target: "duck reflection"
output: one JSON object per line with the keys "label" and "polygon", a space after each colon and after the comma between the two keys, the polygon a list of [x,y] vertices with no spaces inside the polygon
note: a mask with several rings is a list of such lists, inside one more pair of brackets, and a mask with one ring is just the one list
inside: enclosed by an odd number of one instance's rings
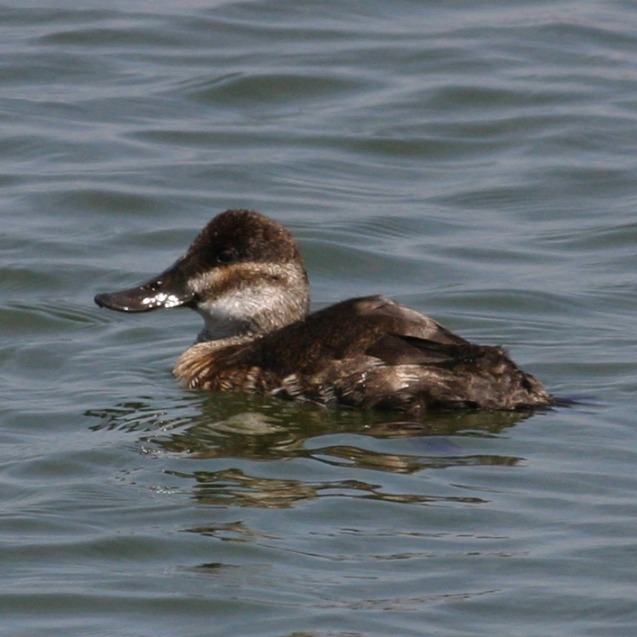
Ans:
{"label": "duck reflection", "polygon": [[390,502],[418,504],[433,503],[439,501],[450,501],[477,504],[487,501],[477,497],[440,496],[419,494],[391,493],[384,492],[381,485],[359,480],[333,480],[313,483],[299,480],[266,478],[249,475],[238,469],[227,469],[213,472],[198,471],[193,474],[196,484],[194,488],[194,496],[200,503],[215,506],[226,505],[236,507],[274,508],[279,509],[292,507],[297,503],[321,497],[362,498]]}
{"label": "duck reflection", "polygon": [[[478,503],[484,501],[476,497],[458,497],[452,494],[397,493],[385,487],[382,479],[370,479],[380,473],[407,474],[452,467],[488,465],[515,466],[522,459],[508,455],[475,453],[475,445],[467,444],[471,437],[493,437],[530,415],[525,413],[497,412],[442,412],[430,415],[424,423],[396,420],[387,414],[354,410],[330,410],[310,404],[296,404],[270,399],[229,394],[202,397],[183,394],[172,404],[160,409],[153,400],[123,403],[113,408],[87,412],[102,421],[93,430],[115,429],[138,433],[142,451],[170,458],[170,467],[163,468],[164,474],[192,482],[192,496],[202,504],[275,508],[285,508],[316,497],[342,496],[400,502],[427,503],[439,500]],[[289,461],[298,461],[293,467],[295,476],[299,474],[298,463],[303,463],[303,478],[291,478]],[[223,468],[203,462],[224,459]],[[182,467],[174,468],[174,459],[188,460]],[[325,466],[330,467],[330,479],[325,480]],[[264,473],[262,463],[271,462]]]}

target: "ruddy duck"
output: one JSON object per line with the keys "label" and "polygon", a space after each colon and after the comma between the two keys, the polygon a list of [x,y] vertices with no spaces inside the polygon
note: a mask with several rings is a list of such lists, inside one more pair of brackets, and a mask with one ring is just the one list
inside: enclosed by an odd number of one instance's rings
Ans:
{"label": "ruddy duck", "polygon": [[205,325],[196,343],[182,354],[173,372],[190,387],[218,391],[244,390],[329,405],[342,405],[402,410],[416,417],[430,408],[471,408],[505,410],[530,409],[551,404],[552,398],[539,381],[517,367],[500,347],[475,345],[454,334],[429,317],[378,295],[351,299],[310,314],[308,280],[296,242],[289,231],[275,221],[255,211],[234,209],[219,214],[201,231],[185,254],[158,276],[134,288],[95,296],[96,305],[124,312],[141,312],[181,306],[191,307],[203,317]]}

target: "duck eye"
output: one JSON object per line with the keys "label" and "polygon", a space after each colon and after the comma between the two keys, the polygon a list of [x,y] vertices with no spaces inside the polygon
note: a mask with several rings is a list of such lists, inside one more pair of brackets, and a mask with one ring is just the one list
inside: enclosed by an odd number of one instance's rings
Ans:
{"label": "duck eye", "polygon": [[234,261],[236,257],[236,253],[232,249],[228,249],[220,252],[217,256],[217,262],[226,264]]}

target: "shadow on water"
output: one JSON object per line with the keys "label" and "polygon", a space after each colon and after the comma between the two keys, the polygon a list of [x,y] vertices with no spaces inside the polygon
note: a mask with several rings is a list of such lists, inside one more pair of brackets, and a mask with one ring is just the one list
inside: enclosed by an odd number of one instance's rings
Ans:
{"label": "shadow on water", "polygon": [[[165,475],[191,481],[193,498],[204,504],[276,508],[287,508],[298,502],[323,496],[341,496],[378,499],[397,502],[427,503],[438,500],[480,503],[481,498],[387,493],[377,481],[370,483],[368,471],[411,474],[427,470],[470,465],[515,466],[522,459],[506,455],[466,453],[459,443],[461,437],[492,437],[528,417],[528,413],[449,412],[431,413],[423,423],[400,421],[395,414],[342,409],[328,410],[318,406],[237,394],[216,394],[195,398],[188,395],[164,409],[158,409],[155,401],[150,399],[120,404],[112,408],[90,411],[86,414],[102,421],[91,427],[94,431],[115,429],[139,434],[138,441],[144,452],[190,461],[185,466],[164,468]],[[251,462],[279,462],[283,460],[314,461],[316,470],[303,469],[308,478],[289,477],[287,463],[271,470],[282,477],[262,477]],[[193,470],[192,461],[232,459],[235,466],[215,469],[215,463],[203,462]],[[327,481],[321,468],[328,466],[333,475]],[[401,440],[407,444],[391,444]]]}

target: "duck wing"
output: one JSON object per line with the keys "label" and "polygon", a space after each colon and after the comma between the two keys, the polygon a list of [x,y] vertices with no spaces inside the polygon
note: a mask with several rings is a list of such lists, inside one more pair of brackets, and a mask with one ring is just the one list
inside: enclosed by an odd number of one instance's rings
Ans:
{"label": "duck wing", "polygon": [[433,319],[415,310],[408,308],[382,296],[373,296],[353,299],[343,302],[329,308],[325,311],[338,310],[354,316],[363,323],[367,324],[371,323],[378,329],[386,334],[407,339],[413,339],[414,345],[417,339],[447,345],[456,345],[467,344],[468,341],[453,333]]}
{"label": "duck wing", "polygon": [[448,362],[457,357],[457,351],[475,347],[427,316],[380,296],[373,296],[350,299],[325,308],[262,338],[257,346],[247,347],[245,351],[262,358],[258,364],[280,371],[314,373],[335,361],[356,358],[363,356],[378,359],[378,363],[389,365],[414,364],[432,364]]}
{"label": "duck wing", "polygon": [[390,334],[380,338],[372,345],[365,350],[365,354],[378,359],[386,365],[394,366],[401,365],[440,365],[449,364],[470,357],[478,347],[469,343],[442,344],[432,340],[397,334]]}

